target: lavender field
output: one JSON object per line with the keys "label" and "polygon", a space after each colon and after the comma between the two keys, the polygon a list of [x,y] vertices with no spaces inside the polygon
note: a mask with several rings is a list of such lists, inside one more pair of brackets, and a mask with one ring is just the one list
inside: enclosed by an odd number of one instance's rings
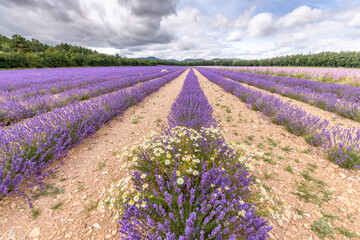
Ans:
{"label": "lavender field", "polygon": [[[303,67],[231,67],[226,69],[238,71],[249,72],[264,74],[280,76],[311,79],[317,81],[322,82],[339,83],[356,86],[360,86],[360,69],[348,68],[325,68],[317,67],[319,68]],[[218,68],[224,68],[223,66]]]}
{"label": "lavender field", "polygon": [[[337,212],[339,203],[347,215],[332,220],[335,227],[331,234],[341,240],[345,236],[358,237],[359,222],[355,220],[360,212],[359,192],[354,190],[360,181],[360,110],[359,100],[360,88],[343,84],[256,73],[242,72],[237,69],[222,69],[218,67],[197,67],[193,68],[159,66],[155,67],[112,67],[16,70],[0,72],[0,160],[0,182],[1,214],[7,219],[18,218],[22,225],[35,221],[37,225],[29,233],[24,230],[20,233],[25,236],[40,228],[48,230],[44,239],[51,236],[51,221],[58,221],[50,213],[48,221],[38,217],[37,209],[54,203],[43,196],[56,194],[63,199],[48,209],[64,209],[57,214],[71,215],[80,205],[68,198],[78,201],[89,201],[85,215],[80,215],[73,225],[70,221],[59,224],[73,229],[75,238],[86,238],[102,225],[110,238],[136,239],[274,239],[319,236],[320,226],[316,216],[326,222]],[[27,200],[34,220],[23,218],[8,205],[22,206]],[[86,234],[82,222],[97,220]],[[60,190],[59,185],[69,190]],[[110,224],[112,218],[116,225]]]}

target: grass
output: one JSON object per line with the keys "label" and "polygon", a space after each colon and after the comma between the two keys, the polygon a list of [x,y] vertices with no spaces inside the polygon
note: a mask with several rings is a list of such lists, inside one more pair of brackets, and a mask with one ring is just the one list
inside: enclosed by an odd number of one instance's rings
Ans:
{"label": "grass", "polygon": [[91,201],[90,202],[90,203],[84,207],[84,211],[89,212],[92,210],[96,209],[98,204],[97,202]]}
{"label": "grass", "polygon": [[237,136],[240,134],[236,131],[234,131],[234,135]]}
{"label": "grass", "polygon": [[301,177],[302,175],[304,179],[308,181],[312,181],[320,185],[325,186],[326,186],[326,183],[324,181],[320,180],[317,179],[310,175],[311,174],[307,171],[303,171],[301,174]]}
{"label": "grass", "polygon": [[307,169],[312,172],[314,172],[317,167],[317,166],[318,165],[314,164],[307,163],[307,167],[308,165]]}
{"label": "grass", "polygon": [[222,105],[221,108],[224,109],[225,109],[225,111],[229,114],[232,112],[230,107],[225,105]]}
{"label": "grass", "polygon": [[244,139],[243,141],[248,145],[251,146],[251,142],[247,141],[249,140]]}
{"label": "grass", "polygon": [[102,161],[103,162],[98,162],[98,166],[96,170],[94,171],[99,171],[106,167],[106,164]]}
{"label": "grass", "polygon": [[162,119],[158,118],[159,119],[155,120],[157,128],[158,127],[162,126],[160,124],[162,121]]}
{"label": "grass", "polygon": [[307,154],[311,152],[312,151],[311,148],[306,148],[304,149],[299,152]]}
{"label": "grass", "polygon": [[276,157],[280,160],[283,160],[285,158],[279,155]]}
{"label": "grass", "polygon": [[330,196],[332,195],[332,192],[326,189],[324,185],[319,184],[318,181],[314,181],[312,177],[310,175],[311,181],[310,183],[301,181],[300,183],[296,181],[295,180],[296,185],[295,187],[297,191],[297,192],[293,194],[298,196],[300,199],[306,201],[304,202],[309,202],[314,203],[320,206],[325,202],[329,202],[331,200]]}
{"label": "grass", "polygon": [[139,122],[139,118],[137,117],[135,117],[132,121],[133,124],[137,124]]}
{"label": "grass", "polygon": [[347,237],[348,238],[352,239],[355,238],[360,238],[360,235],[356,233],[352,232],[346,228],[342,226],[343,227],[335,227],[336,230],[341,234]]}
{"label": "grass", "polygon": [[264,155],[267,156],[272,156],[272,152],[265,152]]}
{"label": "grass", "polygon": [[63,207],[64,201],[63,203],[62,201],[57,203],[50,208],[53,210],[57,210],[61,208],[62,205]]}
{"label": "grass", "polygon": [[276,162],[270,158],[263,157],[263,161],[268,163],[272,165],[277,165],[277,162]]}
{"label": "grass", "polygon": [[227,123],[228,122],[231,122],[233,120],[232,117],[233,116],[228,115],[226,118]]}
{"label": "grass", "polygon": [[287,147],[282,147],[281,150],[285,152],[289,152],[293,150],[292,149],[290,146],[285,146]]}
{"label": "grass", "polygon": [[304,212],[301,210],[297,208],[294,209],[297,214],[302,217],[304,217]]}
{"label": "grass", "polygon": [[39,215],[40,217],[41,212],[41,209],[37,208],[33,208],[35,207],[31,208],[31,217],[33,220],[37,218]]}
{"label": "grass", "polygon": [[296,158],[294,161],[297,163],[301,162],[300,161],[299,158]]}
{"label": "grass", "polygon": [[273,178],[274,173],[268,174],[266,171],[264,174],[264,178],[265,180],[274,179],[274,176]]}
{"label": "grass", "polygon": [[311,226],[311,230],[312,230],[322,239],[326,238],[324,237],[329,237],[333,239],[334,239],[333,232],[331,227],[328,222],[328,219],[324,218],[320,218],[319,221],[314,221],[314,222]]}
{"label": "grass", "polygon": [[254,135],[249,135],[251,136],[247,136],[246,138],[251,141],[253,141],[254,137]]}
{"label": "grass", "polygon": [[85,184],[82,183],[78,184],[78,190],[81,191],[83,190],[84,186],[84,185]]}
{"label": "grass", "polygon": [[274,147],[275,147],[279,144],[278,143],[274,141],[274,140],[269,137],[267,137],[267,141]]}
{"label": "grass", "polygon": [[293,174],[294,174],[294,172],[291,166],[292,165],[287,165],[284,169],[289,172]]}
{"label": "grass", "polygon": [[257,147],[263,149],[264,148],[264,144],[263,143],[259,143],[258,142]]}
{"label": "grass", "polygon": [[346,217],[352,224],[354,222],[355,218],[356,217],[352,214],[346,213]]}
{"label": "grass", "polygon": [[55,198],[57,197],[57,195],[65,192],[64,186],[63,186],[60,188],[57,187],[51,184],[46,184],[45,186],[37,191],[37,193],[35,193],[34,197],[37,198],[41,196],[49,197],[48,196]]}

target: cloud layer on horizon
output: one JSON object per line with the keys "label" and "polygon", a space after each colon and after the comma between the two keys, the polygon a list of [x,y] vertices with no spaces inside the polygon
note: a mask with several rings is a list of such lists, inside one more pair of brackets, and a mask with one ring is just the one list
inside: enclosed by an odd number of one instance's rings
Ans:
{"label": "cloud layer on horizon", "polygon": [[[169,58],[181,59],[189,57],[210,59],[215,57],[226,58],[239,58],[250,59],[271,57],[290,54],[326,51],[335,51],[360,50],[360,4],[350,0],[341,5],[330,9],[322,6],[298,5],[289,11],[278,12],[258,10],[262,0],[249,1],[241,8],[232,10],[230,15],[220,10],[209,12],[204,10],[202,6],[178,0],[108,0],[104,2],[97,0],[66,0],[62,1],[48,0],[5,0],[0,2],[0,34],[8,36],[19,34],[28,38],[36,38],[43,42],[50,44],[56,44],[63,42],[90,47],[99,51],[113,54],[117,53],[131,57],[155,56],[161,58]],[[275,0],[281,5],[282,0]]]}

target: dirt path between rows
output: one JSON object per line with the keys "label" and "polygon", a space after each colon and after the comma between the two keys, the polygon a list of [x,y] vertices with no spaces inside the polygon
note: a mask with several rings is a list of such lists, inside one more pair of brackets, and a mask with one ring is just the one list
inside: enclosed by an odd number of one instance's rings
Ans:
{"label": "dirt path between rows", "polygon": [[149,96],[142,102],[126,111],[123,116],[116,118],[96,132],[93,136],[69,151],[67,159],[56,175],[45,180],[46,190],[33,189],[32,192],[40,192],[41,196],[33,202],[35,209],[39,209],[40,213],[34,220],[28,205],[24,198],[7,197],[0,202],[0,240],[7,239],[119,239],[116,223],[112,222],[109,213],[103,214],[95,208],[103,187],[109,188],[110,184],[115,183],[123,174],[119,169],[120,164],[115,158],[115,154],[121,151],[122,147],[129,145],[140,140],[152,130],[160,131],[162,123],[166,123],[166,118],[171,106],[181,89],[186,76],[189,70],[184,73]]}
{"label": "dirt path between rows", "polygon": [[329,121],[329,125],[330,127],[335,126],[339,124],[344,128],[351,128],[356,127],[354,128],[360,129],[360,123],[350,119],[341,116],[336,113],[320,109],[320,108],[311,105],[285,96],[283,96],[277,93],[272,93],[266,90],[261,89],[247,84],[238,82],[231,79],[227,78],[228,80],[236,82],[252,89],[258,90],[265,93],[275,96],[279,98],[284,102],[287,102],[293,105],[295,105],[299,107],[309,113],[310,113],[315,116],[320,116],[324,119],[328,120]]}
{"label": "dirt path between rows", "polygon": [[[195,71],[204,92],[214,110],[214,116],[224,128],[228,139],[246,145],[253,151],[259,160],[255,170],[256,174],[266,186],[276,188],[279,195],[285,199],[293,212],[291,223],[286,223],[281,226],[271,219],[274,227],[270,235],[272,239],[300,239],[311,240],[320,239],[311,228],[314,222],[324,217],[322,213],[335,215],[335,219],[329,221],[335,239],[348,239],[339,233],[334,227],[345,228],[350,231],[360,233],[360,191],[359,193],[360,176],[359,172],[342,169],[336,165],[326,160],[321,149],[312,147],[302,138],[289,133],[281,126],[273,124],[259,112],[248,109],[242,101],[206,79],[199,72]],[[302,198],[295,194],[306,188],[309,194]],[[329,202],[323,201],[324,195],[322,191],[329,191],[333,193],[328,195]],[[325,185],[317,184],[321,180]],[[298,187],[301,182],[302,189]]]}

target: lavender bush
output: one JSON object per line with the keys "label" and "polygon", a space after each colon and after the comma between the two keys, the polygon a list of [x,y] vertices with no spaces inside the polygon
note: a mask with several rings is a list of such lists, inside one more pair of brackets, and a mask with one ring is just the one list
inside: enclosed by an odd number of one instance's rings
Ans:
{"label": "lavender bush", "polygon": [[356,86],[360,86],[360,69],[332,68],[321,68],[299,67],[227,67],[226,69],[234,70],[239,71],[251,72],[263,74],[278,75],[288,77],[302,78],[306,78],[321,82],[333,82],[352,85]]}
{"label": "lavender bush", "polygon": [[282,125],[290,132],[303,137],[313,146],[321,146],[327,153],[329,159],[339,165],[346,168],[359,168],[360,162],[359,140],[360,130],[352,129],[344,129],[339,126],[332,128],[328,130],[328,121],[315,116],[297,107],[282,101],[278,98],[269,94],[247,87],[237,82],[230,80],[211,72],[200,69],[198,70],[211,81],[224,88],[224,90],[235,95],[248,104],[255,110],[259,110],[271,119],[275,123]]}
{"label": "lavender bush", "polygon": [[212,72],[229,78],[236,81],[244,83],[289,97],[312,105],[324,110],[333,112],[345,117],[356,121],[360,121],[360,104],[359,100],[360,92],[360,87],[353,87],[337,84],[332,84],[316,82],[310,80],[278,77],[274,77],[265,75],[250,73],[245,73],[229,71],[225,71],[205,69]]}
{"label": "lavender bush", "polygon": [[113,117],[122,113],[127,109],[143,100],[148,95],[181,74],[184,70],[161,77],[155,80],[146,82],[137,86],[120,90],[113,93],[91,99],[88,101],[70,105],[66,107],[55,109],[48,113],[42,114],[19,123],[14,124],[11,128],[0,128],[0,151],[1,155],[0,170],[0,198],[4,195],[18,191],[20,184],[32,176],[42,176],[46,167],[53,161],[59,158],[66,150],[82,141],[86,137],[92,134],[102,125]]}
{"label": "lavender bush", "polygon": [[227,142],[211,114],[212,110],[206,99],[192,70],[190,70],[181,92],[173,105],[168,117],[169,128],[160,136],[152,135],[146,138],[145,143],[134,147],[118,156],[120,160],[133,163],[133,173],[131,178],[122,179],[116,184],[118,191],[112,187],[109,195],[104,195],[104,201],[99,202],[99,209],[103,211],[106,207],[119,209],[119,215],[120,231],[123,235],[123,239],[235,239],[243,238],[248,239],[265,239],[271,228],[266,221],[256,216],[254,206],[247,201],[250,196],[249,186],[254,182],[242,162],[246,157],[246,149]]}
{"label": "lavender bush", "polygon": [[[105,81],[101,80],[101,78],[96,81],[88,82],[88,85],[82,86],[83,82],[76,81],[81,85],[77,85],[69,84],[67,80],[56,84],[60,85],[64,84],[61,93],[58,85],[55,89],[50,84],[51,91],[47,94],[34,95],[30,97],[34,92],[31,92],[33,87],[17,90],[15,95],[13,91],[7,92],[7,95],[10,95],[12,99],[8,100],[4,100],[0,102],[0,125],[8,125],[12,123],[17,122],[23,119],[32,117],[38,114],[46,112],[58,107],[62,107],[72,103],[88,99],[108,93],[143,82],[172,73],[170,72],[162,72],[158,69],[154,69],[156,72],[149,73],[135,77],[132,76],[120,78],[109,79]],[[43,93],[39,91],[35,93]],[[57,95],[52,93],[57,92]],[[3,98],[6,98],[3,93]],[[44,90],[49,88],[43,88]]]}

